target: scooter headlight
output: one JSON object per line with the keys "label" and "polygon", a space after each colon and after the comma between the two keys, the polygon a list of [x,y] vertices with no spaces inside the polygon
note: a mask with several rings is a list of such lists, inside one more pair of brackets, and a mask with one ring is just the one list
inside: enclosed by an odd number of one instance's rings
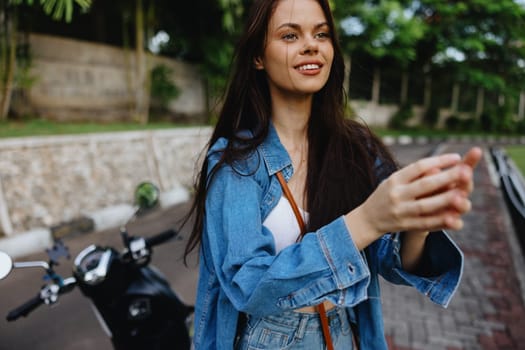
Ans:
{"label": "scooter headlight", "polygon": [[109,268],[112,252],[108,249],[103,249],[94,245],[91,245],[82,251],[75,260],[75,275],[84,283],[90,285],[96,285],[104,281],[107,275]]}

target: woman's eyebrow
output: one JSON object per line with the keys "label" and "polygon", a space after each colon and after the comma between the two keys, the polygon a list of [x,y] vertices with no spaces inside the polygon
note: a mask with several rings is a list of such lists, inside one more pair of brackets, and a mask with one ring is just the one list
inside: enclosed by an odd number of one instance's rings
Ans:
{"label": "woman's eyebrow", "polygon": [[[280,25],[277,29],[280,29],[286,27],[288,27],[298,30],[302,27],[299,24],[290,22],[288,22]],[[320,22],[314,26],[314,30],[318,29],[324,26],[328,26],[328,23],[326,22]]]}

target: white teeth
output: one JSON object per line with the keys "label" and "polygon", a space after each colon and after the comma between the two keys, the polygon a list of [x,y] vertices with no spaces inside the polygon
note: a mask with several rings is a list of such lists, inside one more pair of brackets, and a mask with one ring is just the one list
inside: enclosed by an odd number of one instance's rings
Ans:
{"label": "white teeth", "polygon": [[315,64],[308,64],[306,65],[300,66],[299,65],[298,70],[308,70],[319,69],[320,67],[319,65]]}

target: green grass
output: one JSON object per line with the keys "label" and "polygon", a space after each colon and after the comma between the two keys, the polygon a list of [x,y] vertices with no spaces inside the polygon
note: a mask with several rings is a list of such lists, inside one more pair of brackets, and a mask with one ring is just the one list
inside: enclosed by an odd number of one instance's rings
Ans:
{"label": "green grass", "polygon": [[507,154],[510,156],[518,168],[520,169],[521,173],[525,175],[525,146],[507,146],[506,149]]}
{"label": "green grass", "polygon": [[443,129],[421,128],[415,128],[403,130],[395,130],[384,128],[371,127],[371,130],[375,133],[380,136],[398,136],[405,135],[415,137],[421,136],[430,137],[462,136],[500,136],[503,134],[491,133],[487,133],[479,131],[453,132]]}
{"label": "green grass", "polygon": [[[0,122],[0,138],[31,136],[54,135],[77,134],[126,131],[178,128],[188,126],[188,124],[180,123],[160,122],[154,121],[144,125],[136,123],[88,123],[58,122],[48,121],[40,119],[29,119],[25,120]],[[480,132],[460,133],[452,133],[446,130],[440,130],[419,128],[401,131],[374,127],[371,129],[379,136],[394,136],[407,135],[415,137],[421,136],[436,137],[468,135],[473,136],[484,136],[489,135]]]}
{"label": "green grass", "polygon": [[157,129],[166,129],[180,127],[184,125],[165,122],[155,122],[144,125],[137,123],[110,123],[106,124],[96,123],[77,123],[55,122],[35,119],[24,121],[14,121],[0,122],[0,138],[31,136],[56,135],[93,133],[125,131],[150,130]]}

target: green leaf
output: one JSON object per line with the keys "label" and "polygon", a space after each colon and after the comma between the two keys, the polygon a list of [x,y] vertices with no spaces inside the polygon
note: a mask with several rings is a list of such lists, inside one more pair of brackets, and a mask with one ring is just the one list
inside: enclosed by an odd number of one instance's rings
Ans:
{"label": "green leaf", "polygon": [[[75,2],[79,6],[84,10],[88,9],[92,5],[92,0],[40,0],[39,3],[42,8],[46,14],[51,16],[55,20],[64,20],[67,22],[71,22],[73,15]],[[16,5],[21,5],[23,2],[29,5],[33,5],[34,0],[14,0],[9,0],[9,4]]]}
{"label": "green leaf", "polygon": [[73,13],[73,3],[70,1],[65,1],[65,18],[66,22],[71,22]]}

